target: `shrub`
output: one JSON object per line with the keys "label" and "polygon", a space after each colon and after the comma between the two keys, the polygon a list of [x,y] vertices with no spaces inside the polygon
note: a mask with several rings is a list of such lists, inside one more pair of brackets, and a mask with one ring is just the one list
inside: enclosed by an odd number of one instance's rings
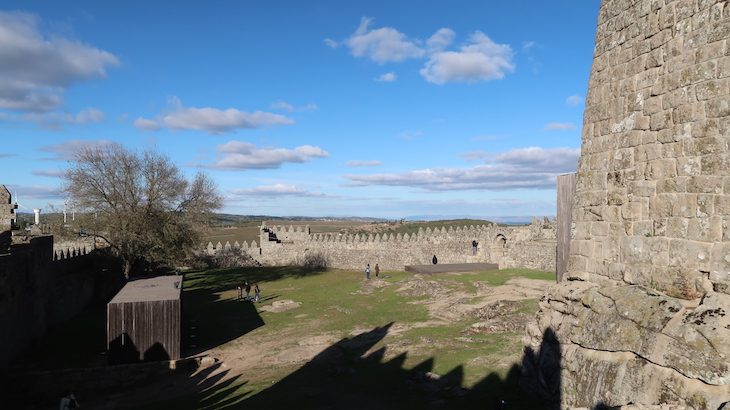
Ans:
{"label": "shrub", "polygon": [[304,258],[301,264],[302,267],[313,269],[324,269],[329,266],[329,262],[325,255],[321,253],[307,253]]}
{"label": "shrub", "polygon": [[250,267],[255,266],[260,266],[259,262],[254,259],[245,251],[241,249],[231,248],[223,249],[217,252],[211,259],[211,267],[218,268]]}

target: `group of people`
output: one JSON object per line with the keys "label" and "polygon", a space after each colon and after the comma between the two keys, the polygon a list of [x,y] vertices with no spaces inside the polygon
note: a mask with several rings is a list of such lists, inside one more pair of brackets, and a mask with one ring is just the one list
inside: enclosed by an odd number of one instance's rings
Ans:
{"label": "group of people", "polygon": [[[371,271],[370,264],[367,264],[366,269],[366,279],[370,279],[370,275]],[[375,276],[378,277],[379,277],[380,269],[378,264],[376,262],[375,268],[374,266]]]}
{"label": "group of people", "polygon": [[[260,302],[260,289],[257,283],[253,284],[254,296],[252,300],[250,297],[250,293],[252,288],[251,284],[247,281],[245,281],[243,286],[239,285],[237,288],[238,294],[238,300],[244,299],[245,301],[249,301]],[[245,292],[245,299],[243,295],[244,290]]]}

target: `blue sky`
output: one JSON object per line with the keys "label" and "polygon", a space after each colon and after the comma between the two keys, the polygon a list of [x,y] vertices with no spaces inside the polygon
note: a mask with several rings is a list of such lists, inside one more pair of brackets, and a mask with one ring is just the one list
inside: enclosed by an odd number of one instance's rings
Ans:
{"label": "blue sky", "polygon": [[200,169],[211,174],[226,200],[225,213],[285,216],[368,216],[396,219],[417,215],[445,215],[453,217],[539,216],[556,214],[555,175],[575,171],[580,148],[580,133],[600,0],[564,1],[311,1],[131,1],[123,2],[27,0],[0,5],[0,164],[3,182],[25,208],[60,206],[60,176],[77,148],[117,142],[135,150],[156,146],[191,176]]}

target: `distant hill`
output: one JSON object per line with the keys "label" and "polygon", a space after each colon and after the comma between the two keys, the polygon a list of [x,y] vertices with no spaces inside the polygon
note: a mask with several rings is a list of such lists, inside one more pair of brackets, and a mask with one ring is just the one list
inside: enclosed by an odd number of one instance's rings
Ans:
{"label": "distant hill", "polygon": [[387,219],[370,217],[357,217],[353,216],[349,217],[337,217],[331,216],[317,217],[295,216],[286,216],[252,215],[216,214],[218,219],[222,223],[236,223],[254,221],[285,221],[318,222],[333,222],[337,221],[348,222],[360,222],[364,223],[379,222],[384,222],[388,221]]}

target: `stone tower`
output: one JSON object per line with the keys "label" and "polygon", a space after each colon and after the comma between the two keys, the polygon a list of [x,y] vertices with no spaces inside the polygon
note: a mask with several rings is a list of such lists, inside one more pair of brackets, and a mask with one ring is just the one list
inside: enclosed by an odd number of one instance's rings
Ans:
{"label": "stone tower", "polygon": [[16,217],[15,212],[17,208],[17,204],[12,204],[11,194],[4,185],[0,185],[0,232],[7,231],[11,230]]}
{"label": "stone tower", "polygon": [[555,406],[590,407],[605,405],[680,403],[695,409],[717,409],[730,400],[730,2],[724,0],[602,0],[582,133],[582,147],[573,212],[573,228],[568,271],[563,282],[550,288],[543,298],[535,321],[527,329],[522,385]]}

